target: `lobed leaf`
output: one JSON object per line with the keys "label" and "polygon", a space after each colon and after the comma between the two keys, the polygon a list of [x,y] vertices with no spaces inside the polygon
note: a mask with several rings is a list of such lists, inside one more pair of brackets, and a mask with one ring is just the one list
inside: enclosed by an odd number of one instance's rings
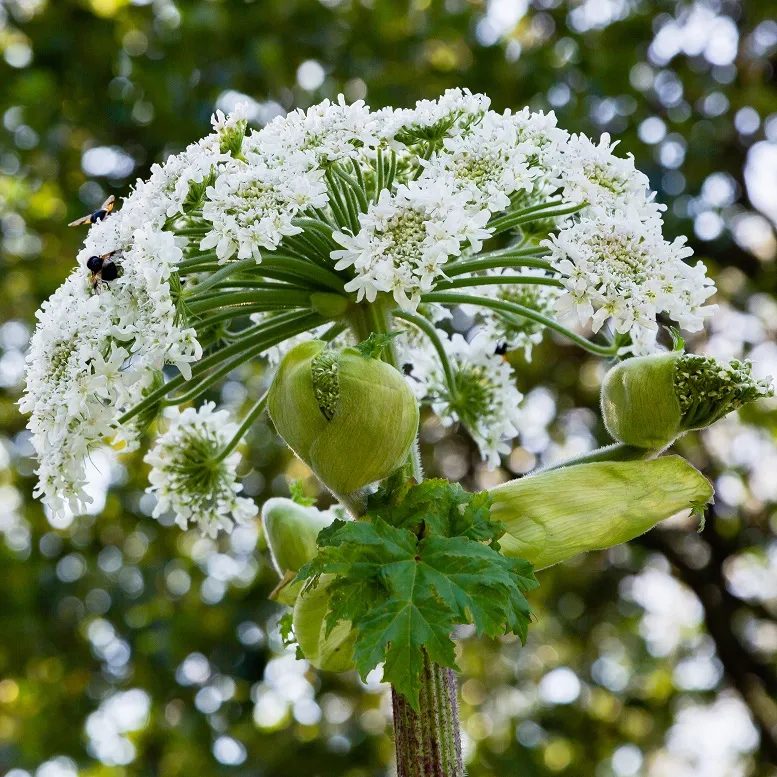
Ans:
{"label": "lobed leaf", "polygon": [[[452,631],[456,624],[473,624],[478,633],[495,637],[512,632],[525,639],[531,612],[523,593],[537,585],[528,562],[504,557],[495,548],[462,534],[453,536],[431,533],[419,539],[411,530],[374,517],[372,521],[336,521],[319,534],[319,555],[300,571],[297,580],[308,579],[307,586],[314,586],[322,574],[336,576],[329,586],[331,610],[326,621],[328,634],[339,621],[350,620],[357,633],[353,658],[362,677],[383,662],[384,680],[391,683],[417,708],[424,649],[434,662],[456,669]],[[488,528],[486,539],[493,539],[494,530],[481,515],[486,501],[481,496],[471,508],[460,499],[466,492],[453,489],[454,494],[447,507],[434,512],[431,501],[429,513],[435,512],[427,526],[453,531],[459,527],[469,532],[474,527]],[[440,491],[436,485],[423,491],[425,498]]]}

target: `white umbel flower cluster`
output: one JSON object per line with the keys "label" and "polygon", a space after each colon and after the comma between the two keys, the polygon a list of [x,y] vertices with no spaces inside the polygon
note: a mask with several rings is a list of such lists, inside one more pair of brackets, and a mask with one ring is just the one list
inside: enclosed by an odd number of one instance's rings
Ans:
{"label": "white umbel flower cluster", "polygon": [[173,407],[167,414],[168,428],[157,440],[143,460],[152,467],[149,477],[150,487],[146,490],[158,498],[152,516],[157,518],[169,511],[174,512],[176,524],[184,529],[195,523],[204,535],[214,538],[220,529],[230,533],[235,525],[249,522],[259,511],[253,500],[238,495],[243,487],[237,481],[236,470],[242,455],[235,451],[220,459],[220,453],[238,431],[238,425],[230,421],[229,413],[225,410],[216,411],[214,403],[206,403],[198,409],[188,408],[181,412]]}
{"label": "white umbel flower cluster", "polygon": [[499,466],[501,454],[508,454],[511,449],[510,441],[517,436],[523,396],[516,386],[513,370],[504,358],[494,353],[493,342],[482,332],[469,342],[459,333],[449,338],[443,336],[442,342],[452,371],[453,383],[449,381],[433,348],[413,337],[402,353],[402,359],[408,366],[410,383],[419,399],[428,402],[445,427],[461,423],[476,443],[483,459],[491,467]]}
{"label": "white umbel flower cluster", "polygon": [[490,234],[483,228],[489,217],[488,211],[472,212],[467,206],[467,194],[453,194],[439,181],[433,185],[423,186],[415,182],[399,186],[394,194],[384,189],[377,203],[370,205],[368,212],[360,216],[360,230],[355,236],[336,231],[333,237],[344,249],[331,252],[337,271],[353,267],[357,272],[356,277],[345,285],[345,291],[357,292],[357,302],[365,298],[372,303],[380,292],[390,292],[403,310],[416,310],[422,292],[431,290],[442,271],[442,266],[450,257],[460,255],[464,243],[477,252]]}
{"label": "white umbel flower cluster", "polygon": [[328,200],[322,171],[289,177],[287,169],[274,167],[260,159],[250,164],[234,160],[206,191],[207,199],[203,209],[203,217],[213,224],[213,229],[200,241],[200,248],[205,251],[215,248],[219,262],[224,263],[236,255],[238,259],[251,258],[261,261],[261,249],[272,251],[277,249],[283,238],[301,233],[302,229],[294,224],[294,217],[307,207],[324,207]]}
{"label": "white umbel flower cluster", "polygon": [[[545,331],[543,324],[525,317],[496,310],[475,309],[471,306],[465,306],[466,310],[477,317],[485,335],[497,348],[509,351],[522,349],[526,360],[531,362],[533,347],[542,342]],[[564,291],[556,287],[535,283],[512,283],[507,280],[511,277],[518,277],[529,281],[535,279],[544,279],[549,276],[544,271],[530,268],[522,268],[518,271],[501,270],[490,273],[496,278],[505,278],[504,282],[483,287],[488,296],[498,300],[516,304],[552,319],[559,299]]]}
{"label": "white umbel flower cluster", "polygon": [[613,153],[615,144],[605,132],[598,144],[583,135],[572,135],[562,149],[557,181],[566,200],[587,204],[580,214],[566,223],[563,229],[542,243],[550,249],[553,266],[562,276],[567,292],[559,301],[558,310],[564,320],[577,318],[582,325],[590,321],[595,332],[609,319],[617,332],[631,334],[633,354],[643,354],[655,349],[656,314],[662,313],[675,320],[685,330],[698,331],[714,308],[704,304],[716,290],[701,261],[692,267],[684,262],[692,253],[682,238],[669,243],[662,236],[662,206],[655,202],[646,176],[635,168],[632,156],[618,157]]}
{"label": "white umbel flower cluster", "polygon": [[[26,391],[19,404],[22,411],[31,414],[29,425],[38,459],[36,495],[54,512],[82,512],[91,501],[85,490],[85,460],[91,450],[111,439],[125,452],[137,446],[137,423],[119,429],[118,420],[127,409],[143,398],[165,364],[175,365],[185,377],[191,376],[191,365],[203,355],[194,328],[183,325],[176,300],[179,281],[175,269],[186,241],[163,229],[168,219],[181,215],[193,191],[205,186],[210,176],[230,162],[231,155],[220,150],[218,130],[161,165],[155,164],[147,181],[139,181],[118,212],[93,224],[77,257],[78,267],[37,313],[38,322],[27,357]],[[89,257],[104,257],[118,267],[118,277],[108,282],[94,278],[86,266]]]}
{"label": "white umbel flower cluster", "polygon": [[192,328],[179,328],[169,283],[170,267],[164,257],[175,260],[180,253],[171,234],[136,230],[132,246],[112,257],[121,275],[110,283],[98,283],[94,289],[88,274],[77,269],[62,287],[41,307],[27,360],[26,392],[20,403],[21,411],[31,413],[29,426],[39,462],[37,494],[55,513],[67,508],[79,513],[90,500],[84,490],[84,461],[90,450],[117,433],[117,419],[126,408],[140,399],[150,374],[170,362],[186,373],[202,353]]}
{"label": "white umbel flower cluster", "polygon": [[546,153],[536,145],[523,116],[489,112],[467,131],[444,139],[442,150],[426,163],[422,182],[444,181],[449,190],[466,192],[470,207],[482,208],[491,213],[497,213],[510,207],[512,195],[522,190],[530,192],[544,172],[543,167],[537,163],[538,157]]}
{"label": "white umbel flower cluster", "polygon": [[[310,336],[363,337],[365,323],[397,309],[412,317],[417,312],[439,331],[460,386],[448,386],[437,351],[415,340],[427,338],[422,326],[413,337],[416,388],[444,419],[467,426],[491,465],[508,449],[520,398],[507,363],[496,353],[506,347],[529,350],[542,338],[544,321],[565,333],[558,317],[600,331],[622,333],[626,348],[640,354],[655,349],[657,315],[667,316],[686,329],[698,329],[712,308],[705,303],[714,290],[702,264],[686,264],[690,252],[680,239],[670,243],[662,235],[662,211],[630,157],[618,157],[608,135],[597,141],[559,129],[554,113],[491,111],[488,97],[456,89],[410,108],[372,111],[362,102],[329,101],[276,118],[260,130],[248,129],[248,111],[216,112],[212,134],[156,166],[114,210],[95,218],[77,259],[79,267],[42,308],[30,353],[23,409],[31,415],[30,426],[39,460],[39,496],[54,510],[82,510],[86,502],[83,460],[95,446],[111,441],[130,450],[158,409],[158,400],[187,381],[179,396],[193,398],[214,387],[234,367],[262,354],[274,362],[292,343]],[[442,320],[459,304],[466,305],[480,331],[448,340]],[[535,320],[492,307],[497,300],[539,312]],[[263,323],[249,330],[241,325],[250,314]],[[593,352],[607,355],[610,344],[594,344]],[[109,273],[94,273],[102,260],[112,265]],[[207,347],[207,363],[192,367],[203,355],[200,342]]]}
{"label": "white umbel flower cluster", "polygon": [[378,143],[377,133],[378,124],[363,100],[348,105],[341,94],[336,103],[327,99],[305,111],[298,109],[284,116],[277,117],[260,131],[252,134],[246,141],[246,148],[280,164],[305,171],[320,168],[329,163],[345,160],[358,160],[362,154],[375,148]]}
{"label": "white umbel flower cluster", "polygon": [[376,133],[381,139],[386,140],[396,148],[405,148],[423,140],[455,136],[466,131],[482,119],[490,107],[490,98],[482,94],[472,94],[469,90],[449,89],[437,100],[419,100],[415,107],[410,109],[385,108],[376,113]]}
{"label": "white umbel flower cluster", "polygon": [[577,318],[580,323],[592,322],[593,331],[598,331],[608,318],[612,320],[617,332],[634,334],[635,347],[647,332],[656,332],[656,314],[663,312],[690,331],[700,330],[711,309],[703,305],[715,290],[701,263],[692,268],[682,260],[692,254],[681,237],[670,243],[663,238],[655,221],[643,222],[633,213],[598,213],[596,219],[585,218],[556,234],[543,244],[550,248],[552,265],[562,274],[567,292],[559,301],[557,308],[563,319]]}

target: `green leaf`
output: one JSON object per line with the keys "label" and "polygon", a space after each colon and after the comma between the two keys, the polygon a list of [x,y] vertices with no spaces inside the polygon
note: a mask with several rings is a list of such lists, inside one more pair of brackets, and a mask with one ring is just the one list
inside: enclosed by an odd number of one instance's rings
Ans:
{"label": "green leaf", "polygon": [[278,624],[281,640],[284,647],[296,646],[295,654],[297,659],[301,660],[305,658],[297,641],[294,631],[293,624],[293,611],[288,611],[279,619]]}
{"label": "green leaf", "polygon": [[[433,533],[420,539],[414,532],[373,516],[371,521],[336,521],[319,534],[319,553],[297,576],[314,587],[322,574],[336,576],[329,586],[331,610],[326,621],[329,632],[341,620],[349,620],[357,632],[353,658],[363,678],[380,663],[384,663],[384,680],[393,684],[417,710],[424,649],[433,661],[455,669],[455,653],[451,633],[456,624],[473,624],[478,633],[495,637],[512,632],[525,639],[531,612],[523,593],[537,586],[529,562],[506,558],[491,547],[462,534],[449,537]],[[467,529],[485,522],[482,515],[486,501],[481,497],[474,505],[471,496],[454,511],[457,515],[471,514],[461,522]],[[451,528],[450,511],[433,519],[432,525]],[[425,495],[440,493],[433,485]]]}
{"label": "green leaf", "polygon": [[289,483],[290,496],[293,502],[302,506],[312,506],[316,504],[316,498],[305,497],[302,481],[298,480],[294,480]]}
{"label": "green leaf", "polygon": [[419,584],[417,565],[409,561],[393,572],[392,581],[397,587],[396,595],[371,610],[355,625],[359,633],[354,648],[354,659],[363,679],[377,665],[384,661],[383,679],[393,685],[419,711],[420,676],[424,662],[422,648],[426,650],[431,660],[441,665],[456,668],[454,644],[450,637],[455,622],[449,607]]}
{"label": "green leaf", "polygon": [[668,326],[670,327],[666,327],[669,333],[672,340],[672,351],[683,351],[685,346],[685,341],[681,334],[679,329],[673,326]]}
{"label": "green leaf", "polygon": [[295,643],[293,624],[293,616],[291,610],[283,614],[278,622],[278,626],[282,644],[286,647]]}
{"label": "green leaf", "polygon": [[441,479],[432,479],[389,492],[379,492],[368,503],[368,515],[381,519],[394,526],[407,529],[420,536],[466,537],[479,542],[489,542],[495,549],[499,548],[497,541],[504,533],[504,526],[490,517],[491,496],[485,491],[473,494],[464,490],[461,485]]}
{"label": "green leaf", "polygon": [[[536,587],[535,579],[519,575],[513,561],[502,556],[487,546],[472,541],[464,537],[446,538],[431,537],[420,542],[420,567],[423,583],[434,588],[438,594],[454,611],[457,623],[473,623],[479,635],[485,634],[494,638],[502,635],[507,630],[525,637],[524,625],[528,624],[530,609],[521,591]],[[520,572],[526,573],[522,564]]]}
{"label": "green leaf", "polygon": [[366,358],[377,359],[381,353],[400,333],[398,330],[386,333],[371,333],[368,338],[354,347]]}

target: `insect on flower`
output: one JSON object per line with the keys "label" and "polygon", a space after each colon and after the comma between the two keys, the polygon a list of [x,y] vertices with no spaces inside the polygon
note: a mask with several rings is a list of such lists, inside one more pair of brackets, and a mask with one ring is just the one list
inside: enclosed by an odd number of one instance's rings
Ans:
{"label": "insect on flower", "polygon": [[119,275],[119,267],[111,258],[120,252],[113,251],[100,256],[95,255],[90,257],[86,263],[86,267],[92,274],[93,289],[96,289],[100,282],[109,282],[115,280]]}
{"label": "insect on flower", "polygon": [[68,226],[72,227],[93,224],[103,220],[113,211],[115,203],[115,199],[114,195],[110,195],[101,206],[101,207],[89,215],[83,217],[69,223]]}

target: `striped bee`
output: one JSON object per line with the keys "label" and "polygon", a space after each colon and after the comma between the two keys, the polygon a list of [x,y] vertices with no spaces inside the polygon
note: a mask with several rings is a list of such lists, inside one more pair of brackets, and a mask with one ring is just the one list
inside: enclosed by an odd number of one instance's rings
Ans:
{"label": "striped bee", "polygon": [[115,201],[114,195],[110,195],[105,201],[100,208],[89,215],[78,219],[68,224],[68,226],[73,227],[88,224],[93,224],[106,218],[112,211],[114,207]]}

